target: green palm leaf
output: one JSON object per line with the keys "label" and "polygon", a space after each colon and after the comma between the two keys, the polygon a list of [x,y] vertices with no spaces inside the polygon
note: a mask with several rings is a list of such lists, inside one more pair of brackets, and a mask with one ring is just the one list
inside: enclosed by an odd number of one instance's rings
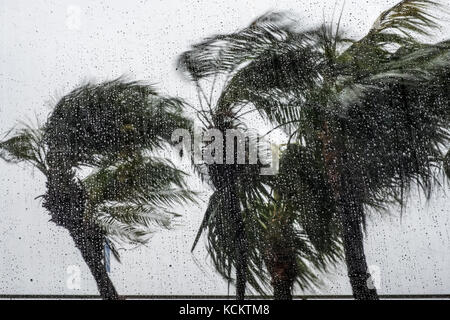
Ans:
{"label": "green palm leaf", "polygon": [[7,162],[11,163],[28,162],[45,174],[47,170],[47,166],[45,160],[45,152],[46,148],[43,142],[43,137],[44,129],[41,128],[35,129],[30,126],[24,126],[24,127],[16,131],[12,137],[0,143],[0,158]]}

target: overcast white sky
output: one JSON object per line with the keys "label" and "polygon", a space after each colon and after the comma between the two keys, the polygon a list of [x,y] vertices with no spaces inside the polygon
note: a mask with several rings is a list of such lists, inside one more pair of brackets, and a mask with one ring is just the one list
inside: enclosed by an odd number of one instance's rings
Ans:
{"label": "overcast white sky", "polygon": [[[297,13],[305,27],[331,19],[335,0],[267,1],[226,0],[168,1],[145,0],[122,1],[0,0],[0,137],[20,120],[46,119],[54,98],[65,94],[85,79],[108,80],[124,74],[136,79],[147,80],[155,84],[165,93],[182,96],[195,102],[195,91],[175,72],[174,63],[177,56],[192,44],[208,35],[232,31],[245,26],[259,15],[271,10],[290,10]],[[45,180],[40,173],[25,166],[7,165],[0,161],[0,294],[97,294],[96,286],[67,232],[48,222],[48,216],[35,197],[45,192]],[[400,220],[399,209],[393,209],[389,217],[374,214],[369,221],[366,249],[369,264],[379,267],[381,279],[380,293],[392,294],[435,293],[449,293],[450,273],[449,198],[441,188],[429,204],[415,193]],[[192,255],[189,250],[205,209],[204,204],[180,209],[183,216],[174,230],[157,232],[147,247],[122,252],[123,264],[113,263],[111,276],[120,294],[228,294],[227,285],[214,271],[202,246]],[[353,35],[364,34],[381,11],[396,3],[396,0],[346,0],[343,17],[343,27]],[[345,266],[340,266],[337,271],[324,276],[324,285],[317,293],[350,294]],[[77,264],[82,270],[81,290],[69,290],[66,285],[66,267]],[[450,25],[447,19],[436,39],[449,34]],[[193,180],[193,184],[197,189],[205,188]],[[337,1],[337,12],[342,7],[343,1]]]}

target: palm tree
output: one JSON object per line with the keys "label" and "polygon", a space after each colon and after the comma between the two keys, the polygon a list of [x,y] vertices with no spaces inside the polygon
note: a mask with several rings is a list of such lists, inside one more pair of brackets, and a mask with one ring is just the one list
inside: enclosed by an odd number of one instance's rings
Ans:
{"label": "palm tree", "polygon": [[[232,280],[232,271],[236,270],[236,296],[238,300],[244,300],[247,283],[259,293],[266,294],[269,286],[273,286],[275,299],[291,299],[294,282],[304,289],[316,284],[317,280],[311,267],[324,271],[330,262],[335,262],[340,258],[339,242],[335,233],[323,226],[331,224],[331,215],[322,217],[319,210],[315,210],[318,220],[308,224],[308,233],[300,226],[306,221],[298,218],[296,214],[304,209],[287,194],[281,197],[276,188],[282,185],[280,181],[300,184],[300,177],[293,175],[288,164],[283,165],[284,176],[260,176],[260,170],[263,165],[260,160],[257,164],[248,164],[250,143],[256,138],[249,134],[247,142],[238,139],[237,143],[246,144],[245,164],[237,164],[237,147],[233,151],[234,164],[226,163],[216,163],[197,166],[198,171],[211,183],[214,191],[210,199],[199,231],[193,245],[194,250],[203,231],[207,229],[208,251],[218,272],[228,280]],[[244,132],[249,131],[243,118],[247,112],[241,104],[228,99],[226,87],[233,83],[226,80],[232,78],[232,70],[224,75],[216,72],[209,96],[201,83],[201,71],[197,70],[191,63],[196,51],[195,47],[180,56],[179,64],[182,70],[188,74],[198,90],[198,96],[201,109],[196,109],[198,118],[203,125],[203,130],[215,128],[222,132],[223,142],[222,158],[227,160],[227,129],[238,129]],[[225,76],[224,87],[215,103],[213,93],[221,76]],[[326,239],[321,244],[314,235],[320,231]],[[316,238],[312,241],[308,238],[310,234]],[[285,247],[284,253],[278,250]],[[286,157],[281,162],[288,161]],[[297,180],[289,180],[293,177]]]}
{"label": "palm tree", "polygon": [[[270,285],[273,289],[273,295],[275,300],[291,300],[295,284],[302,290],[318,286],[320,281],[315,272],[326,272],[330,266],[341,260],[341,243],[339,233],[334,220],[334,216],[327,205],[327,189],[321,172],[317,170],[314,160],[307,149],[295,144],[291,144],[281,153],[279,173],[265,181],[271,190],[270,197],[264,201],[259,200],[249,202],[244,214],[246,223],[246,227],[252,254],[252,264],[260,267],[252,270],[252,274],[263,287],[254,287],[262,293]],[[298,166],[299,156],[302,158],[302,170]],[[318,193],[310,194],[312,188],[318,189]]]}
{"label": "palm tree", "polygon": [[[244,300],[247,282],[254,279],[248,279],[248,270],[249,248],[243,212],[243,206],[247,198],[259,197],[259,193],[263,186],[257,181],[253,181],[258,171],[258,166],[249,166],[238,164],[236,160],[234,164],[224,163],[211,163],[203,165],[197,165],[196,168],[203,178],[210,183],[214,191],[209,200],[202,224],[195,240],[192,250],[194,250],[199,239],[204,229],[208,229],[208,239],[209,243],[208,250],[214,262],[219,273],[231,281],[231,269],[235,267],[236,277],[236,300]],[[227,130],[241,128],[243,125],[236,110],[236,106],[230,105],[220,96],[214,105],[213,100],[214,83],[209,97],[206,96],[204,89],[196,75],[196,71],[189,68],[189,52],[185,52],[180,58],[179,62],[185,72],[190,76],[198,91],[198,96],[201,108],[200,110],[194,108],[197,112],[197,116],[203,125],[203,130],[216,129],[222,134],[223,140],[222,158],[227,159]],[[237,147],[233,155],[235,161],[237,156]],[[249,182],[252,182],[249,188]]]}
{"label": "palm tree", "polygon": [[264,220],[265,232],[267,239],[263,242],[269,249],[264,254],[267,268],[271,271],[272,285],[274,289],[274,297],[281,300],[292,299],[294,280],[303,289],[317,284],[319,279],[314,275],[307,279],[311,272],[307,270],[312,267],[317,271],[327,272],[329,266],[338,262],[342,257],[340,233],[332,207],[329,202],[331,190],[327,185],[324,173],[310,149],[297,144],[289,144],[281,155],[279,172],[270,182],[274,194],[273,205],[265,205],[270,209]]}
{"label": "palm tree", "polygon": [[275,300],[291,300],[294,286],[298,286],[302,290],[319,286],[321,283],[315,272],[326,272],[329,266],[337,262],[340,258],[340,242],[334,233],[335,238],[325,250],[316,248],[306,232],[300,224],[298,212],[292,207],[289,199],[280,195],[275,191],[271,194],[275,197],[265,202],[251,202],[244,211],[246,232],[249,245],[248,273],[249,285],[260,294],[266,295],[271,291]]}
{"label": "palm tree", "polygon": [[[126,82],[120,79],[96,85],[87,84],[73,91],[58,102],[45,126],[39,129],[28,127],[20,130],[10,139],[0,144],[0,156],[8,162],[29,162],[40,170],[47,178],[47,192],[44,197],[44,206],[49,212],[54,223],[67,229],[93,276],[103,299],[119,299],[118,295],[107,273],[103,256],[104,246],[108,245],[118,260],[119,256],[114,244],[128,243],[139,244],[146,242],[154,224],[168,226],[172,213],[167,209],[170,204],[192,200],[192,193],[186,190],[183,173],[166,160],[155,157],[154,152],[162,148],[165,142],[170,142],[172,131],[177,128],[190,128],[190,121],[182,116],[181,100],[159,96],[150,86],[134,82]],[[76,169],[89,167],[93,172],[82,180],[78,179]]]}
{"label": "palm tree", "polygon": [[[435,18],[428,12],[428,8],[437,6],[436,2],[425,0],[405,0],[382,13],[366,36],[357,41],[345,38],[340,29],[340,21],[336,27],[325,25],[312,30],[301,31],[294,20],[281,13],[268,14],[256,20],[247,28],[231,34],[214,36],[194,46],[195,50],[190,56],[191,69],[197,70],[197,79],[209,78],[212,74],[234,72],[223,95],[229,103],[252,103],[260,113],[286,132],[299,144],[313,151],[317,163],[321,163],[327,187],[331,192],[327,201],[339,220],[347,266],[354,297],[358,299],[378,299],[376,291],[367,285],[370,279],[363,246],[363,228],[368,207],[382,209],[392,202],[404,203],[404,196],[414,182],[420,186],[429,197],[441,163],[443,149],[449,143],[450,101],[449,79],[450,75],[450,41],[427,45],[417,40],[417,35],[425,36],[437,26]],[[309,190],[312,195],[320,189]]]}

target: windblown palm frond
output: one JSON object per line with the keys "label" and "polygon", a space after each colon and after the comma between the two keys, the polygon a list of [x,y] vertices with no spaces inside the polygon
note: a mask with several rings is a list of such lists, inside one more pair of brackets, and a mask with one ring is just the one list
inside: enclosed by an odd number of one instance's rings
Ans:
{"label": "windblown palm frond", "polygon": [[130,159],[123,160],[107,167],[103,167],[90,175],[83,181],[88,193],[88,202],[87,207],[90,214],[97,218],[100,224],[106,231],[107,235],[122,242],[145,243],[149,235],[152,226],[157,225],[169,228],[171,218],[178,215],[171,211],[170,206],[194,200],[194,193],[188,190],[184,180],[186,174],[178,169],[170,162],[166,160],[140,156],[136,156]]}
{"label": "windblown palm frond", "polygon": [[[235,58],[241,66],[234,66],[237,71],[222,95],[227,105],[242,102],[252,103],[266,116],[276,124],[283,124],[301,140],[314,141],[323,129],[321,122],[328,119],[340,119],[335,124],[353,132],[348,134],[355,137],[345,143],[362,150],[353,152],[356,166],[366,168],[364,186],[377,185],[375,175],[385,172],[387,176],[396,177],[408,176],[412,168],[403,168],[407,163],[417,165],[423,160],[428,169],[423,169],[423,184],[428,185],[425,180],[433,179],[430,174],[434,159],[438,159],[442,146],[447,141],[449,91],[448,86],[449,51],[447,41],[436,44],[421,44],[417,41],[402,41],[394,52],[386,51],[382,60],[374,46],[382,50],[387,42],[375,42],[367,50],[376,57],[376,61],[369,60],[360,49],[368,39],[397,30],[417,32],[416,28],[426,29],[438,27],[428,10],[438,4],[432,1],[406,0],[382,14],[367,36],[342,53],[336,51],[330,55],[326,49],[331,44],[342,40],[341,35],[319,30],[302,33],[303,37],[291,37],[298,45],[288,45],[286,38],[277,37],[265,42],[260,39],[257,43],[265,43],[264,49],[249,54],[247,48],[253,48],[253,44],[240,43],[241,49],[238,53],[234,43],[228,45],[236,51],[223,49],[228,43],[222,42],[222,51],[227,52],[227,59]],[[373,166],[384,162],[374,157],[385,154],[394,170],[393,160],[399,169],[395,172],[387,172],[385,168],[372,168],[359,160],[373,154]],[[383,146],[392,148],[375,151],[370,148],[382,147],[382,142],[400,138],[400,128],[404,128],[403,137],[405,143],[396,141],[403,147],[398,148],[388,143]],[[204,51],[205,56],[217,48],[206,43],[193,50]],[[228,36],[216,36],[217,40],[237,37],[238,32]],[[206,60],[199,51],[192,57],[201,56],[199,62],[202,66]],[[378,206],[370,196],[364,196],[368,203]],[[252,33],[251,27],[242,30],[243,34]],[[382,189],[393,182],[389,180],[382,183]],[[239,62],[243,54],[247,56],[246,63]],[[359,58],[363,66],[354,69]],[[289,30],[296,30],[295,25],[289,24]],[[401,99],[406,103],[412,107],[404,108]],[[276,14],[275,21],[280,21],[280,14]],[[281,23],[279,33],[285,33]],[[406,97],[417,97],[414,102]],[[394,197],[400,196],[398,192],[393,192]],[[424,116],[427,120],[418,123]],[[393,137],[393,130],[399,134]],[[384,193],[379,199],[386,199]],[[407,39],[413,40],[412,33]],[[403,32],[399,37],[407,37]],[[416,140],[412,135],[420,135]],[[407,159],[402,154],[411,155]],[[259,37],[255,31],[254,38]],[[392,157],[393,152],[399,156]]]}
{"label": "windblown palm frond", "polygon": [[35,129],[30,126],[26,126],[18,130],[14,134],[14,136],[0,143],[0,158],[9,163],[14,163],[27,162],[39,169],[42,173],[46,174],[47,168],[45,157],[46,148],[43,142],[43,137],[44,129],[40,128]]}
{"label": "windblown palm frond", "polygon": [[191,122],[182,115],[182,100],[159,96],[151,86],[136,82],[127,82],[119,79],[99,84],[87,84],[75,90],[61,99],[56,106],[47,124],[44,138],[49,147],[49,161],[53,167],[75,168],[82,166],[95,166],[99,169],[85,180],[84,185],[89,191],[90,206],[96,206],[108,201],[117,202],[125,202],[134,201],[138,204],[166,205],[191,199],[192,193],[186,191],[183,180],[184,174],[175,168],[173,164],[151,156],[151,152],[167,143],[171,143],[172,132],[179,128],[190,128]]}
{"label": "windblown palm frond", "polygon": [[192,49],[182,54],[179,59],[178,63],[183,72],[186,72],[192,80],[196,81],[219,74],[230,74],[247,62],[251,60],[280,42],[280,40],[298,36],[294,31],[295,21],[290,19],[288,15],[284,13],[269,13],[258,18],[247,28],[231,34],[213,36],[193,46]]}
{"label": "windblown palm frond", "polygon": [[196,81],[222,73],[227,72],[229,79],[220,99],[221,104],[217,107],[226,110],[234,105],[245,104],[253,104],[263,113],[276,123],[284,124],[283,129],[294,127],[286,125],[289,121],[296,122],[301,116],[299,106],[311,101],[312,97],[318,100],[312,106],[320,105],[322,92],[311,92],[327,78],[333,77],[337,46],[349,42],[338,29],[334,34],[332,28],[325,26],[309,30],[300,30],[297,22],[286,13],[268,13],[254,22],[249,27],[228,35],[219,35],[208,39],[181,56],[179,63],[191,76]]}
{"label": "windblown palm frond", "polygon": [[152,150],[157,147],[161,147],[164,142],[171,142],[171,133],[178,128],[190,128],[190,123],[182,114],[182,101],[178,99],[159,96],[151,86],[137,82],[127,82],[119,79],[99,84],[88,84],[80,87],[64,97],[59,101],[48,122],[45,137],[49,145],[57,146],[59,152],[65,152],[66,160],[78,165],[94,165],[99,164],[101,158],[114,159],[125,153],[143,149]]}
{"label": "windblown palm frond", "polygon": [[374,24],[372,28],[369,32],[369,36],[381,33],[390,33],[394,31],[400,32],[404,36],[412,40],[415,34],[430,35],[430,30],[439,26],[436,20],[436,17],[430,13],[430,8],[441,7],[439,0],[435,1],[429,0],[403,0],[396,5],[381,13]]}
{"label": "windblown palm frond", "polygon": [[[424,45],[420,48],[402,50],[385,68],[392,71],[372,75],[362,80],[359,87],[364,89],[362,94],[346,107],[346,116],[342,117],[341,125],[345,126],[351,164],[355,174],[363,179],[362,184],[370,189],[374,187],[369,193],[374,195],[381,190],[386,191],[399,200],[409,182],[415,182],[423,187],[428,195],[431,187],[437,181],[436,168],[439,168],[443,153],[450,140],[448,129],[450,125],[450,49],[448,41],[434,45]],[[382,202],[390,197],[382,191],[378,199]]]}
{"label": "windblown palm frond", "polygon": [[352,75],[376,71],[380,68],[380,64],[388,62],[393,53],[400,47],[420,45],[416,35],[429,36],[431,31],[437,29],[439,25],[435,16],[431,13],[432,9],[441,8],[439,1],[421,0],[404,0],[391,8],[385,11],[380,15],[367,35],[350,46],[338,59],[341,64],[347,64],[348,74]]}

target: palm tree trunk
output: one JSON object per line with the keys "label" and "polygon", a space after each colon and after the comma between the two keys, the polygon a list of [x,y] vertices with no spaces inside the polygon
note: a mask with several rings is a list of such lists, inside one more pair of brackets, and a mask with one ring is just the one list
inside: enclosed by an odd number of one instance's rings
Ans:
{"label": "palm tree trunk", "polygon": [[54,223],[67,229],[76,246],[80,251],[83,259],[88,266],[95,280],[102,299],[109,300],[117,300],[119,297],[107,273],[103,261],[103,253],[104,237],[100,229],[90,217],[85,217],[86,194],[80,182],[75,181],[75,175],[71,166],[66,159],[62,160],[60,156],[53,153],[49,152],[47,157],[49,165],[47,185],[47,193],[45,196],[44,206],[50,213],[51,219]]}
{"label": "palm tree trunk", "polygon": [[[334,174],[338,184],[334,186],[334,191],[336,198],[337,209],[341,224],[344,250],[347,267],[354,298],[358,300],[378,300],[377,292],[375,288],[369,287],[369,282],[371,278],[368,268],[364,251],[364,241],[362,227],[362,220],[364,216],[364,206],[357,196],[358,188],[352,183],[353,177],[347,172],[345,165],[341,165],[341,169]],[[342,164],[345,164],[345,159],[342,159]]]}
{"label": "palm tree trunk", "polygon": [[[232,128],[224,116],[224,113],[218,112],[213,115],[213,120],[216,129],[220,130],[222,134],[223,144],[222,160],[228,159],[228,143],[234,143],[233,153],[234,164],[217,164],[209,166],[209,171],[214,185],[217,190],[224,190],[226,201],[226,212],[233,218],[234,225],[229,226],[230,236],[234,236],[234,241],[236,261],[236,299],[241,301],[245,299],[245,295],[247,278],[247,266],[248,246],[245,228],[245,223],[238,192],[237,163],[236,165],[237,155],[237,140],[227,141],[227,130]],[[219,98],[217,110],[225,110],[226,106],[222,104],[224,100]]]}
{"label": "palm tree trunk", "polygon": [[363,239],[363,235],[359,210],[363,210],[362,205],[356,203],[348,200],[352,195],[343,195],[342,201],[338,204],[338,208],[342,226],[342,233],[345,258],[348,270],[348,275],[352,289],[354,298],[358,300],[378,300],[377,292],[375,288],[369,287],[369,283],[371,276],[368,270],[364,249]]}
{"label": "palm tree trunk", "polygon": [[324,123],[324,134],[320,137],[323,144],[323,154],[329,182],[333,191],[335,198],[342,229],[342,234],[345,257],[350,282],[354,298],[358,300],[378,300],[379,298],[375,288],[369,288],[369,281],[371,276],[368,270],[364,249],[362,226],[362,220],[364,216],[364,206],[358,195],[358,184],[353,181],[357,180],[348,164],[345,145],[339,142],[335,135],[333,139],[328,127],[328,123]]}
{"label": "palm tree trunk", "polygon": [[282,300],[280,301],[287,300],[292,300],[292,296],[293,282],[289,281],[276,281],[271,285],[273,285],[274,293],[274,300]]}
{"label": "palm tree trunk", "polygon": [[268,246],[265,252],[265,263],[270,275],[272,279],[271,283],[273,288],[274,300],[292,300],[292,292],[297,273],[296,264],[296,255],[291,243],[291,239],[286,238],[286,235],[291,234],[281,229],[281,234],[278,229],[276,234],[268,237],[267,242]]}
{"label": "palm tree trunk", "polygon": [[233,215],[236,229],[235,236],[236,259],[237,263],[236,266],[236,300],[245,300],[246,283],[247,263],[247,239],[246,237],[244,220],[238,197],[236,193],[236,189],[234,184],[230,184],[228,188],[228,195],[227,199],[229,200],[228,205],[229,205],[228,212]]}
{"label": "palm tree trunk", "polygon": [[118,294],[113,284],[108,275],[103,259],[103,252],[104,238],[99,227],[92,223],[81,227],[83,231],[83,233],[73,229],[70,233],[74,241],[76,246],[80,251],[84,260],[88,266],[95,281],[102,299],[107,300],[118,300],[119,298]]}
{"label": "palm tree trunk", "polygon": [[[237,166],[235,161],[234,164],[226,164],[214,165],[209,167],[210,174],[213,179],[213,183],[217,190],[224,190],[226,198],[226,209],[233,219],[234,225],[229,227],[231,234],[234,234],[234,242],[236,253],[236,299],[241,301],[245,299],[245,295],[247,278],[247,266],[248,246],[245,228],[245,223],[237,188],[238,184],[237,173]],[[222,114],[216,114],[214,121],[216,128],[221,131],[223,139],[223,159],[227,159],[227,139],[226,130],[229,128]],[[236,162],[237,156],[237,149],[235,144],[233,156]],[[238,143],[233,140],[231,143]]]}

